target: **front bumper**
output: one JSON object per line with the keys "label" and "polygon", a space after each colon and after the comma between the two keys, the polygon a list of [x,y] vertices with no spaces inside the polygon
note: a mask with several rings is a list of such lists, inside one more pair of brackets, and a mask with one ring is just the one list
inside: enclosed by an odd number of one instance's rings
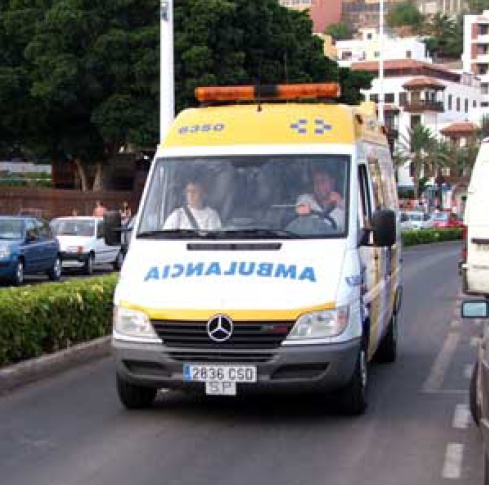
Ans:
{"label": "front bumper", "polygon": [[64,267],[71,268],[75,268],[84,266],[89,257],[89,253],[77,253],[61,251],[62,266]]}
{"label": "front bumper", "polygon": [[278,390],[327,391],[341,388],[349,382],[353,374],[361,343],[359,338],[344,343],[332,344],[285,346],[270,350],[231,351],[227,352],[207,351],[204,356],[202,352],[187,348],[169,348],[157,343],[135,343],[112,339],[112,346],[117,365],[117,372],[126,380],[135,384],[158,388],[204,389],[204,383],[190,383],[184,381],[183,370],[183,363],[256,365],[258,382],[238,385],[238,393],[247,390]]}
{"label": "front bumper", "polygon": [[1,259],[0,260],[0,277],[1,279],[6,278],[10,278],[14,275],[16,266],[17,260],[16,258],[12,258],[6,259],[7,258],[3,258]]}

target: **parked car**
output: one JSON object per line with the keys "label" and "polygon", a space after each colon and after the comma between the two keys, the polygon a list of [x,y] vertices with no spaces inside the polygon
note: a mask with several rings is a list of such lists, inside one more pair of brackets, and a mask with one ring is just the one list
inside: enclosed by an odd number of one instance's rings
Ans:
{"label": "parked car", "polygon": [[[489,484],[489,375],[489,354],[488,350],[489,342],[489,326],[486,324],[483,328],[483,333],[478,345],[476,360],[473,370],[469,391],[469,398],[470,410],[474,421],[480,429],[482,437],[484,453],[484,483]],[[462,302],[461,314],[463,318],[489,318],[489,300],[468,300]]]}
{"label": "parked car", "polygon": [[53,282],[61,277],[61,260],[59,243],[51,231],[47,221],[35,217],[19,216],[0,216],[0,278],[8,281],[15,286],[20,286],[24,281],[24,276],[28,274],[45,273]]}
{"label": "parked car", "polygon": [[436,212],[432,214],[433,226],[435,228],[460,228],[465,227],[463,223],[460,219],[455,213],[443,212]]}
{"label": "parked car", "polygon": [[400,225],[401,231],[404,231],[413,229],[412,223],[410,218],[409,217],[405,212],[401,212],[400,215]]}
{"label": "parked car", "polygon": [[61,249],[62,261],[62,267],[65,269],[69,268],[78,269],[88,275],[92,274],[96,265],[107,264],[112,264],[117,271],[122,265],[124,257],[124,253],[121,246],[109,246],[105,244],[104,235],[104,225],[103,218],[88,216],[70,216],[53,219],[51,222],[52,229],[59,241]]}
{"label": "parked car", "polygon": [[429,214],[422,211],[407,211],[405,213],[409,220],[410,225],[409,229],[415,229],[413,230],[432,228],[433,226],[433,222]]}

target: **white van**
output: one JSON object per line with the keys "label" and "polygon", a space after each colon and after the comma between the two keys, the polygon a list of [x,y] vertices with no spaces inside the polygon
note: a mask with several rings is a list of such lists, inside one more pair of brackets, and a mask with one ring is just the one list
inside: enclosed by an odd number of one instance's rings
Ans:
{"label": "white van", "polygon": [[[380,360],[395,361],[397,340],[397,316],[400,305],[400,235],[396,187],[387,139],[375,117],[373,106],[355,107],[325,102],[277,102],[314,97],[321,99],[338,95],[338,85],[269,86],[258,94],[252,87],[199,88],[197,97],[208,106],[183,111],[175,120],[153,161],[114,299],[113,347],[117,363],[117,383],[120,400],[128,409],[150,406],[159,388],[196,389],[211,395],[235,395],[250,389],[262,390],[337,391],[345,411],[360,414],[366,409],[367,363],[376,355]],[[111,243],[117,243],[121,233],[114,229],[118,217],[115,213],[108,236]]]}
{"label": "white van", "polygon": [[489,192],[488,188],[489,176],[489,137],[482,142],[474,165],[468,190],[464,219],[466,227],[465,242],[465,261],[461,262],[462,285],[464,293],[489,296]]}

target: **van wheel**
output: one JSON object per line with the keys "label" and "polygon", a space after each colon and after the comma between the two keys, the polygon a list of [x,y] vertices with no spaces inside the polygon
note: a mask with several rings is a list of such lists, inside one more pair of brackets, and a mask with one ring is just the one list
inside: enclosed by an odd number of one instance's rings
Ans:
{"label": "van wheel", "polygon": [[152,404],[157,394],[157,390],[158,389],[140,386],[130,383],[118,374],[117,375],[117,389],[119,398],[122,404],[128,409],[142,409],[149,408]]}
{"label": "van wheel", "polygon": [[398,326],[398,322],[397,315],[393,314],[389,323],[388,327],[387,332],[382,339],[380,344],[376,352],[375,358],[377,362],[391,363],[395,362],[397,357]]}
{"label": "van wheel", "polygon": [[83,269],[83,273],[87,275],[91,275],[93,274],[94,266],[94,255],[90,253],[84,265]]}
{"label": "van wheel", "polygon": [[115,260],[113,264],[113,268],[117,271],[121,269],[124,259],[124,255],[122,251],[119,251]]}
{"label": "van wheel", "polygon": [[62,271],[61,260],[59,256],[57,256],[54,262],[52,267],[47,271],[48,278],[52,281],[57,281],[60,279]]}
{"label": "van wheel", "polygon": [[16,286],[20,286],[23,284],[24,280],[24,264],[22,260],[18,260],[15,266],[14,275],[13,273],[12,280],[11,280],[13,285]]}
{"label": "van wheel", "polygon": [[348,385],[338,393],[340,409],[343,413],[350,415],[360,415],[364,413],[367,407],[367,387],[368,381],[367,358],[366,345],[362,345],[358,355],[353,375]]}
{"label": "van wheel", "polygon": [[479,425],[481,413],[478,405],[477,398],[477,380],[478,366],[477,363],[474,367],[471,378],[469,392],[469,404],[470,410],[473,420],[478,427]]}

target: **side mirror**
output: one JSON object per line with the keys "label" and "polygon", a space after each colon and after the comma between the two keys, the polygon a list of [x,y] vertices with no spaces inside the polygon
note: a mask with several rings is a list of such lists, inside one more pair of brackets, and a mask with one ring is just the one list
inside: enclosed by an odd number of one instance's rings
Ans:
{"label": "side mirror", "polygon": [[119,211],[107,211],[104,215],[104,225],[105,231],[104,237],[105,243],[109,246],[116,246],[121,245],[121,240],[122,220]]}
{"label": "side mirror", "polygon": [[461,314],[462,318],[489,318],[489,300],[467,300],[462,302],[461,309]]}
{"label": "side mirror", "polygon": [[373,242],[375,246],[382,247],[390,247],[396,243],[396,213],[392,210],[385,210],[381,209],[376,211],[373,215],[371,220],[371,224],[373,235]]}

